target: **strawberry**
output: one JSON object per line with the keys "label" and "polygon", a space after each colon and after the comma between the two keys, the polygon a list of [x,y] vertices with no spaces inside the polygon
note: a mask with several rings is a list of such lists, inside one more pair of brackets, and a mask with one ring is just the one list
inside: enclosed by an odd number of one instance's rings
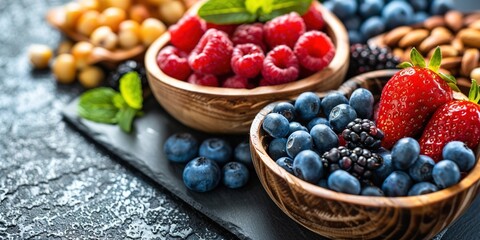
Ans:
{"label": "strawberry", "polygon": [[381,145],[389,150],[399,139],[406,137],[414,137],[421,133],[425,124],[438,107],[452,100],[452,91],[451,87],[456,88],[455,79],[451,77],[438,72],[441,62],[441,49],[437,47],[427,67],[425,61],[418,51],[413,47],[410,56],[412,63],[406,62],[399,65],[404,68],[395,74],[386,84],[381,94],[378,113],[377,126],[384,131],[385,137]]}
{"label": "strawberry", "polygon": [[480,88],[475,80],[472,80],[472,85],[468,100],[455,100],[447,103],[438,108],[429,121],[419,141],[421,150],[421,154],[428,155],[437,162],[442,159],[442,149],[449,141],[463,141],[470,149],[476,149],[476,147],[480,141],[480,105],[478,105],[480,98]]}

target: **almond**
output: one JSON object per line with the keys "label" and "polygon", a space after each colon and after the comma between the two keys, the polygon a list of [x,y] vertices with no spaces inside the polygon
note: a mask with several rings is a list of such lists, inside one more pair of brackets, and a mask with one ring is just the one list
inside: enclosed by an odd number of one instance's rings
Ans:
{"label": "almond", "polygon": [[456,37],[452,40],[451,45],[451,46],[455,48],[459,53],[463,53],[464,49],[464,45],[462,41],[459,37]]}
{"label": "almond", "polygon": [[443,68],[448,70],[451,72],[455,70],[455,68],[461,67],[460,66],[462,59],[462,57],[448,57],[442,59],[441,68]]}
{"label": "almond", "polygon": [[401,48],[394,48],[392,52],[394,56],[396,56],[400,59],[404,54],[404,50]]}
{"label": "almond", "polygon": [[431,31],[431,35],[435,36],[446,35],[444,36],[449,36],[449,37],[453,36],[450,30],[449,31],[446,27],[440,26],[435,28]]}
{"label": "almond", "polygon": [[402,27],[398,27],[392,30],[384,36],[384,40],[385,44],[391,47],[395,46],[404,36],[412,30],[412,27],[406,26],[400,26]]}
{"label": "almond", "polygon": [[477,29],[475,30],[480,30],[480,19],[477,20],[468,25],[468,28]]}
{"label": "almond", "polygon": [[[459,53],[457,49],[450,45],[441,45],[440,47],[442,55],[442,57],[453,57],[458,56]],[[432,56],[435,50],[436,49],[431,49],[427,56],[430,57]]]}
{"label": "almond", "polygon": [[425,39],[429,36],[429,31],[425,29],[416,29],[406,34],[399,42],[399,46],[403,48],[407,47],[408,46],[417,46]]}
{"label": "almond", "polygon": [[459,31],[462,28],[463,24],[463,15],[460,11],[452,10],[445,14],[445,20],[446,24],[449,28],[455,32]]}
{"label": "almond", "polygon": [[471,48],[466,50],[465,51],[461,61],[461,72],[462,76],[464,76],[468,77],[472,71],[472,70],[476,68],[480,59],[480,54],[479,50],[475,48]]}
{"label": "almond", "polygon": [[445,21],[443,17],[441,16],[433,16],[424,21],[424,26],[425,28],[430,30],[436,27],[443,26],[445,26]]}
{"label": "almond", "polygon": [[425,54],[435,47],[440,45],[449,43],[452,39],[452,36],[450,35],[441,34],[439,35],[432,35],[423,40],[419,47],[419,50],[423,53]]}
{"label": "almond", "polygon": [[464,24],[468,26],[469,25],[475,21],[479,19],[480,19],[480,13],[472,13],[474,14],[470,14],[464,17]]}
{"label": "almond", "polygon": [[458,36],[466,46],[477,48],[480,48],[480,30],[473,29],[471,28],[461,30],[458,34]]}
{"label": "almond", "polygon": [[477,67],[473,69],[470,73],[470,79],[476,79],[476,80],[480,79],[480,67]]}

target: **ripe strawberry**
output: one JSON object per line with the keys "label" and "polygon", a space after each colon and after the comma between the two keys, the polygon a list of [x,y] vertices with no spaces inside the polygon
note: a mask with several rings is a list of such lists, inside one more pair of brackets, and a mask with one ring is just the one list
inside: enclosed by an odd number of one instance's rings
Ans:
{"label": "ripe strawberry", "polygon": [[429,118],[435,111],[440,106],[452,100],[452,87],[456,88],[455,80],[450,77],[438,72],[441,62],[441,55],[440,48],[437,47],[434,54],[430,60],[428,68],[426,66],[425,61],[418,51],[414,48],[411,52],[411,63],[406,62],[401,64],[402,67],[406,67],[394,75],[385,86],[381,94],[380,104],[377,122],[377,126],[384,131],[385,135],[382,146],[389,149],[400,139],[406,137],[414,137],[420,134]]}
{"label": "ripe strawberry", "polygon": [[477,104],[480,99],[480,88],[475,80],[473,80],[469,96],[469,100],[455,100],[447,103],[438,108],[428,123],[419,141],[421,150],[421,154],[428,155],[437,162],[442,159],[442,149],[449,141],[463,141],[470,149],[476,149],[476,148],[480,141],[480,105]]}

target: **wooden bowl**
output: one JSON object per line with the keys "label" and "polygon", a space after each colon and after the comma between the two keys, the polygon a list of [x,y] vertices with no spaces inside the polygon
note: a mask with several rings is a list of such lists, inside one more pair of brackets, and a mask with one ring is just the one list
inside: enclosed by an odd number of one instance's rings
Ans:
{"label": "wooden bowl", "polygon": [[[187,126],[206,132],[217,133],[248,133],[252,121],[256,114],[267,104],[278,100],[289,99],[305,91],[321,91],[337,88],[343,81],[348,68],[349,54],[349,46],[348,37],[344,26],[334,15],[319,4],[316,5],[322,13],[326,23],[326,32],[331,37],[336,49],[336,54],[329,66],[322,70],[304,79],[282,85],[258,87],[253,89],[237,89],[201,86],[172,78],[161,71],[156,62],[156,57],[159,51],[169,43],[170,37],[168,33],[164,34],[151,45],[145,54],[145,63],[147,71],[147,77],[152,91],[157,100],[168,113]],[[201,6],[197,4],[193,8]]]}
{"label": "wooden bowl", "polygon": [[[282,211],[295,221],[314,232],[326,237],[337,239],[430,239],[461,216],[464,211],[468,208],[476,196],[480,186],[480,159],[468,175],[457,184],[446,189],[430,194],[408,197],[372,197],[353,195],[335,192],[306,182],[288,173],[271,159],[266,151],[268,138],[262,129],[262,122],[265,116],[272,111],[275,104],[273,103],[261,110],[254,120],[250,132],[250,142],[252,157],[255,169],[262,184],[269,196]],[[383,86],[396,70],[382,70],[361,75],[345,82],[339,90],[348,95],[355,89],[359,87],[370,89],[378,99]],[[480,146],[476,152],[476,157],[480,158]]]}

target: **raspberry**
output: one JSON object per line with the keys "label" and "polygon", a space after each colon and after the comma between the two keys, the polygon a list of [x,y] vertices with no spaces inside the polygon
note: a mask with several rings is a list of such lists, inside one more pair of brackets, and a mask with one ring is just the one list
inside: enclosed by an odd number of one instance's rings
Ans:
{"label": "raspberry", "polygon": [[295,55],[292,50],[288,47],[284,45],[279,45],[270,51],[265,58],[263,64],[262,74],[264,78],[261,80],[260,85],[274,85],[281,84],[289,82],[296,80],[299,74],[299,66],[298,61]]}
{"label": "raspberry", "polygon": [[293,49],[294,46],[299,37],[304,33],[306,28],[303,19],[295,12],[291,12],[291,13],[280,16],[273,19],[265,23],[264,28],[264,34],[265,40],[272,50],[276,46],[284,44]]}
{"label": "raspberry", "polygon": [[335,54],[335,49],[333,44],[328,36],[322,32],[316,30],[307,32],[300,37],[295,45],[294,51],[296,56],[299,60],[300,64],[305,68],[312,71],[319,71],[326,67],[332,60]]}
{"label": "raspberry", "polygon": [[179,49],[188,53],[195,48],[198,42],[206,31],[206,25],[204,21],[195,15],[186,15],[180,19],[177,23],[169,27],[168,31],[169,31],[171,38],[170,42]]}
{"label": "raspberry", "polygon": [[157,56],[156,60],[159,67],[164,73],[171,77],[181,80],[187,80],[191,73],[191,70],[187,58],[187,54],[172,46],[167,46],[161,50]]}
{"label": "raspberry", "polygon": [[197,73],[206,74],[220,75],[225,74],[230,72],[231,70],[230,60],[232,55],[233,49],[233,43],[229,39],[226,33],[215,29],[209,29],[200,40],[196,47],[191,53],[188,60],[191,68]]}
{"label": "raspberry", "polygon": [[309,9],[302,17],[305,23],[307,32],[308,31],[313,30],[320,30],[324,28],[325,23],[321,12],[312,4]]}
{"label": "raspberry", "polygon": [[266,51],[266,47],[263,38],[264,32],[262,23],[255,23],[253,24],[243,24],[237,27],[237,28],[233,34],[232,39],[232,40],[235,45],[248,43],[252,43],[261,47],[263,51]]}
{"label": "raspberry", "polygon": [[232,36],[238,25],[236,24],[230,24],[220,25],[212,23],[208,23],[208,21],[206,24],[207,30],[212,28],[215,29],[220,30],[226,33],[230,36]]}
{"label": "raspberry", "polygon": [[265,57],[262,50],[258,46],[251,43],[241,44],[236,46],[233,51],[231,62],[231,66],[233,70],[236,74],[246,78],[253,78],[257,76],[261,71],[263,63]]}
{"label": "raspberry", "polygon": [[244,77],[238,75],[234,75],[234,76],[227,78],[223,84],[222,83],[222,87],[229,88],[247,88],[249,83],[248,84],[248,79]]}
{"label": "raspberry", "polygon": [[216,76],[212,75],[204,75],[196,73],[192,73],[194,74],[191,74],[187,81],[192,84],[206,86],[218,87],[219,86],[219,82]]}

